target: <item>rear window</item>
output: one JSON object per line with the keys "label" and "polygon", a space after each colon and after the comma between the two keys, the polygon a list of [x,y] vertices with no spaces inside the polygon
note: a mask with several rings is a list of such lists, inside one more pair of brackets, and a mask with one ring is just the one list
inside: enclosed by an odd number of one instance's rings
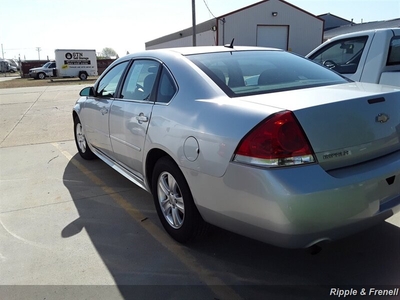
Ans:
{"label": "rear window", "polygon": [[239,51],[212,53],[190,55],[187,57],[206,73],[228,96],[233,97],[267,93],[272,92],[306,88],[344,83],[348,81],[339,75],[304,58],[282,51],[257,51]]}

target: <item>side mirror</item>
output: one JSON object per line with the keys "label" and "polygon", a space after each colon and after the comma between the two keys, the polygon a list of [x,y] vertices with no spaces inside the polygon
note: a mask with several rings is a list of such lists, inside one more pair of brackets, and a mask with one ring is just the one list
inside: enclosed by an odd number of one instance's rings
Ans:
{"label": "side mirror", "polygon": [[79,94],[81,96],[94,96],[94,92],[93,87],[87,87],[83,89],[82,89]]}

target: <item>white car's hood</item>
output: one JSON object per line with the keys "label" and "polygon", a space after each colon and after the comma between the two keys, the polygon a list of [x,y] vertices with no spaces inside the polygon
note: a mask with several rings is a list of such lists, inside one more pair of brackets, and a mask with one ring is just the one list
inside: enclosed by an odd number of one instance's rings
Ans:
{"label": "white car's hood", "polygon": [[29,70],[30,72],[33,71],[41,71],[46,69],[42,67],[35,67],[37,68],[32,68]]}

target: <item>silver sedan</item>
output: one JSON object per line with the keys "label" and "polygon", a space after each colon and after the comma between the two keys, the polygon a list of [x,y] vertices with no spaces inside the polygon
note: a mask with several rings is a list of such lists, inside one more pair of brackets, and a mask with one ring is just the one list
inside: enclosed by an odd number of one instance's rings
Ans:
{"label": "silver sedan", "polygon": [[244,47],[195,47],[146,51],[118,59],[102,75],[93,86],[83,89],[73,109],[74,131],[79,154],[85,159],[100,158],[117,171],[153,195],[156,209],[164,229],[177,241],[186,242],[204,231],[209,223],[243,235],[282,247],[298,248],[311,246],[319,242],[347,236],[381,222],[400,210],[400,90],[388,86],[351,82],[335,73],[303,58],[280,50]]}

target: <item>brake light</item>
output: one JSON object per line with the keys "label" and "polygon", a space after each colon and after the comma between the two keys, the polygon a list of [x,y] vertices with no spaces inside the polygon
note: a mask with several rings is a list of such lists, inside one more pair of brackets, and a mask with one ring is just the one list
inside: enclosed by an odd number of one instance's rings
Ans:
{"label": "brake light", "polygon": [[308,141],[304,132],[294,115],[291,111],[285,111],[274,114],[258,125],[243,138],[235,152],[234,161],[244,163],[261,166],[266,166],[270,167],[279,166],[297,165],[315,162],[314,153]]}

